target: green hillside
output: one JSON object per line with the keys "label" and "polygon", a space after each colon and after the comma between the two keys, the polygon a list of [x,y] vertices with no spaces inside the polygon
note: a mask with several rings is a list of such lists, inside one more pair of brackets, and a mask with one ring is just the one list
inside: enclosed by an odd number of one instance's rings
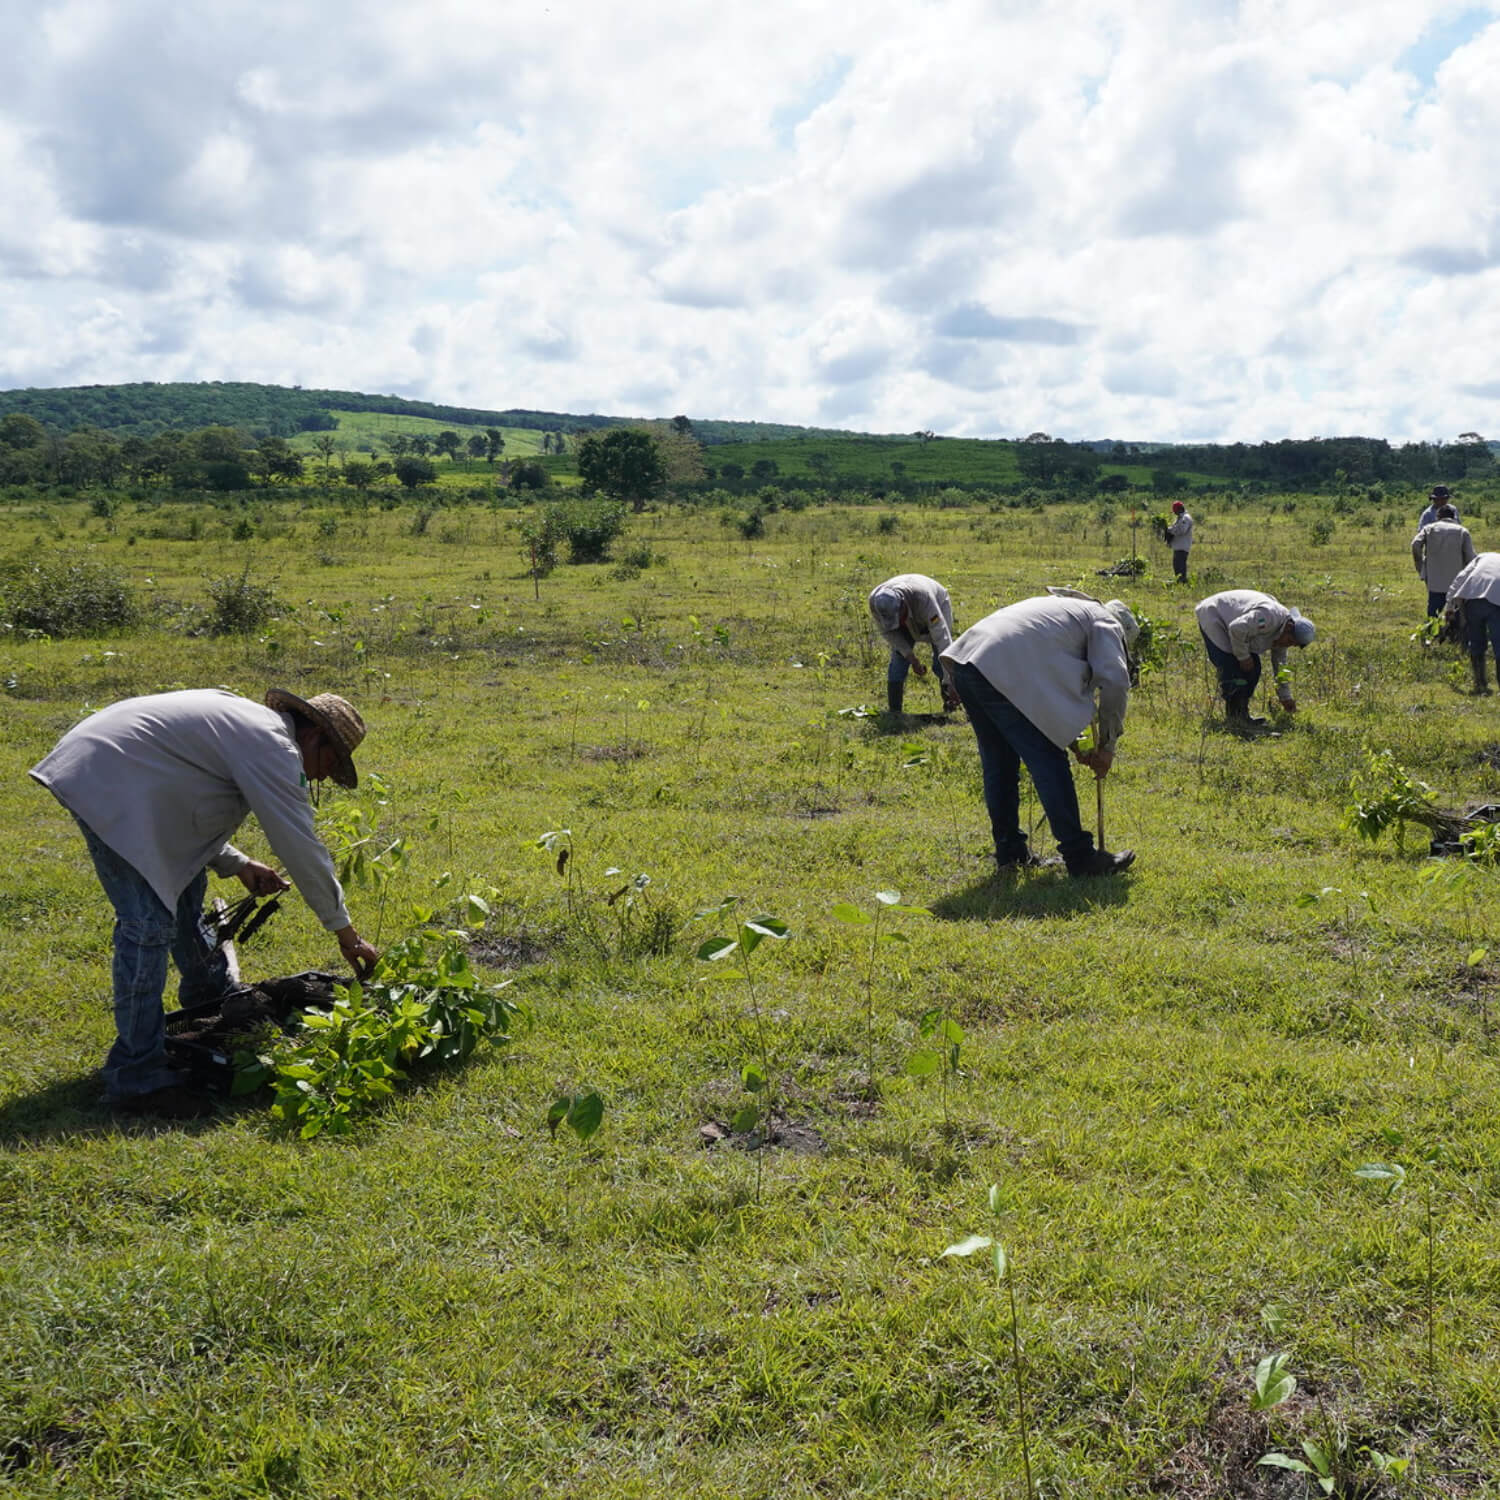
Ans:
{"label": "green hillside", "polygon": [[[194,383],[142,383],[0,390],[0,417],[22,412],[59,434],[89,426],[121,436],[151,437],[164,430],[227,426],[240,427],[256,435],[292,436],[302,431],[329,430],[335,417],[340,428],[353,427],[352,417],[380,417],[373,430],[415,430],[391,426],[392,418],[415,419],[433,423],[432,430],[494,427],[505,429],[578,433],[649,419],[643,416],[557,413],[523,408],[481,409],[347,391],[219,381]],[[693,420],[699,440],[708,444],[744,439],[770,440],[808,434],[831,434],[833,430],[731,420]]]}

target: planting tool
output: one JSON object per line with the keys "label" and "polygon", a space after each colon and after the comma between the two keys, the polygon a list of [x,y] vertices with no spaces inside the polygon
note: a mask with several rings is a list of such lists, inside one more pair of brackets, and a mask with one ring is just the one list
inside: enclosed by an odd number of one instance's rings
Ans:
{"label": "planting tool", "polygon": [[1103,787],[1104,783],[1103,776],[1096,772],[1097,848],[1101,850],[1105,849],[1105,828]]}

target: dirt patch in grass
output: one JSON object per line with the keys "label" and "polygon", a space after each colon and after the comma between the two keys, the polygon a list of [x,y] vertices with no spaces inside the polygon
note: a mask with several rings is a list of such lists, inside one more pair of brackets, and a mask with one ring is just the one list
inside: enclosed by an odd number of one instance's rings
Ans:
{"label": "dirt patch in grass", "polygon": [[516,969],[540,962],[546,956],[547,950],[540,942],[524,936],[481,933],[473,938],[469,946],[471,958],[490,967],[506,970]]}
{"label": "dirt patch in grass", "polygon": [[726,1144],[736,1149],[750,1151],[768,1147],[801,1155],[820,1155],[826,1152],[827,1144],[819,1131],[811,1125],[775,1116],[765,1131],[758,1127],[749,1131],[737,1132],[718,1120],[709,1120],[699,1127],[699,1141],[706,1149]]}
{"label": "dirt patch in grass", "polygon": [[0,1474],[19,1474],[36,1465],[44,1464],[53,1469],[64,1467],[89,1440],[80,1429],[61,1423],[50,1423],[32,1434],[12,1438],[0,1444]]}
{"label": "dirt patch in grass", "polygon": [[648,751],[642,745],[633,743],[621,743],[616,745],[602,746],[587,746],[580,749],[579,756],[586,761],[595,762],[627,763],[644,757]]}

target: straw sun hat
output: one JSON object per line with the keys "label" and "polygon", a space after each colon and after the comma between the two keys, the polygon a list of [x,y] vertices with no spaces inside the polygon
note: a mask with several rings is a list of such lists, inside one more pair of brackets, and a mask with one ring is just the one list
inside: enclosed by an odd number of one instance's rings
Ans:
{"label": "straw sun hat", "polygon": [[326,734],[338,755],[338,764],[331,773],[332,779],[342,787],[355,788],[359,779],[351,756],[365,736],[366,728],[361,716],[347,700],[334,694],[325,693],[306,700],[285,689],[273,688],[266,693],[265,704],[273,710],[300,714]]}

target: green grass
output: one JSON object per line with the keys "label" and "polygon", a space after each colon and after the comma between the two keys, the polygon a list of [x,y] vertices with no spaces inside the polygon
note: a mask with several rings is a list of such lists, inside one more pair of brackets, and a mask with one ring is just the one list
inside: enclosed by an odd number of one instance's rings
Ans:
{"label": "green grass", "polygon": [[[1421,841],[1360,846],[1340,824],[1348,781],[1367,744],[1389,749],[1452,804],[1500,798],[1494,701],[1466,697],[1458,657],[1408,643],[1422,612],[1404,515],[1341,517],[1325,546],[1309,543],[1313,512],[1199,500],[1194,588],[1172,591],[1165,548],[1140,534],[1154,574],[1133,585],[1092,574],[1129,551],[1129,528],[1091,505],[1035,512],[901,509],[893,536],[866,510],[776,512],[755,544],[682,509],[635,518],[623,546],[650,546],[649,568],[563,567],[534,590],[521,565],[517,513],[452,507],[412,535],[412,509],[349,511],[293,494],[255,507],[255,536],[233,540],[235,513],[170,505],[98,520],[81,504],[10,507],[6,548],[81,547],[129,573],[158,624],[105,641],[0,639],[0,820],[8,860],[0,905],[0,1467],[18,1496],[1021,1495],[1005,1314],[982,1268],[939,1253],[988,1221],[984,1195],[996,1182],[1021,1306],[1035,1471],[1047,1496],[1295,1495],[1255,1458],[1314,1434],[1313,1392],[1359,1444],[1410,1457],[1413,1493],[1482,1496],[1497,1465],[1497,1135],[1492,967],[1464,959],[1494,932],[1489,874],[1469,899],[1423,886]],[[24,773],[82,711],[128,693],[215,683],[348,693],[371,725],[360,766],[390,784],[384,827],[411,837],[413,861],[380,933],[442,873],[495,891],[493,931],[539,957],[513,973],[536,1024],[515,1046],[408,1091],[349,1143],[295,1144],[253,1104],[201,1128],[119,1127],[98,1106],[93,1070],[108,1044],[108,915],[70,821]],[[993,881],[972,734],[961,720],[895,734],[838,711],[884,698],[863,598],[874,581],[912,567],[945,580],[961,624],[1051,582],[1117,592],[1165,628],[1167,660],[1137,693],[1105,801],[1110,843],[1140,851],[1128,878],[1075,886],[1053,871]],[[1315,617],[1321,637],[1293,662],[1302,712],[1279,737],[1250,744],[1221,732],[1190,607],[1201,593],[1260,585]],[[767,1154],[758,1204],[753,1156],[699,1137],[734,1110],[754,1039],[742,984],[692,955],[726,923],[691,920],[728,893],[789,923],[793,937],[755,952],[779,1094],[825,1149]],[[829,913],[885,887],[935,913],[906,919],[875,980],[878,1105],[866,1104],[864,941]],[[245,641],[182,634],[212,579],[248,565],[288,609]],[[334,945],[296,902],[244,956],[252,976],[334,963]],[[940,1002],[966,1030],[960,1073],[949,1087],[903,1075],[923,1010]],[[605,895],[644,871],[668,951],[642,957]],[[604,1129],[586,1147],[544,1128],[552,1098],[592,1086],[608,1101]],[[1255,1361],[1285,1347],[1304,1390],[1267,1419],[1248,1410]],[[1435,1186],[1437,1374],[1426,1370],[1424,1182]],[[583,916],[533,840],[552,828],[573,829]],[[1406,1194],[1388,1204],[1352,1168],[1394,1158],[1411,1170]],[[383,919],[356,891],[354,919],[371,936]],[[937,708],[931,683],[911,683],[908,707]]]}

